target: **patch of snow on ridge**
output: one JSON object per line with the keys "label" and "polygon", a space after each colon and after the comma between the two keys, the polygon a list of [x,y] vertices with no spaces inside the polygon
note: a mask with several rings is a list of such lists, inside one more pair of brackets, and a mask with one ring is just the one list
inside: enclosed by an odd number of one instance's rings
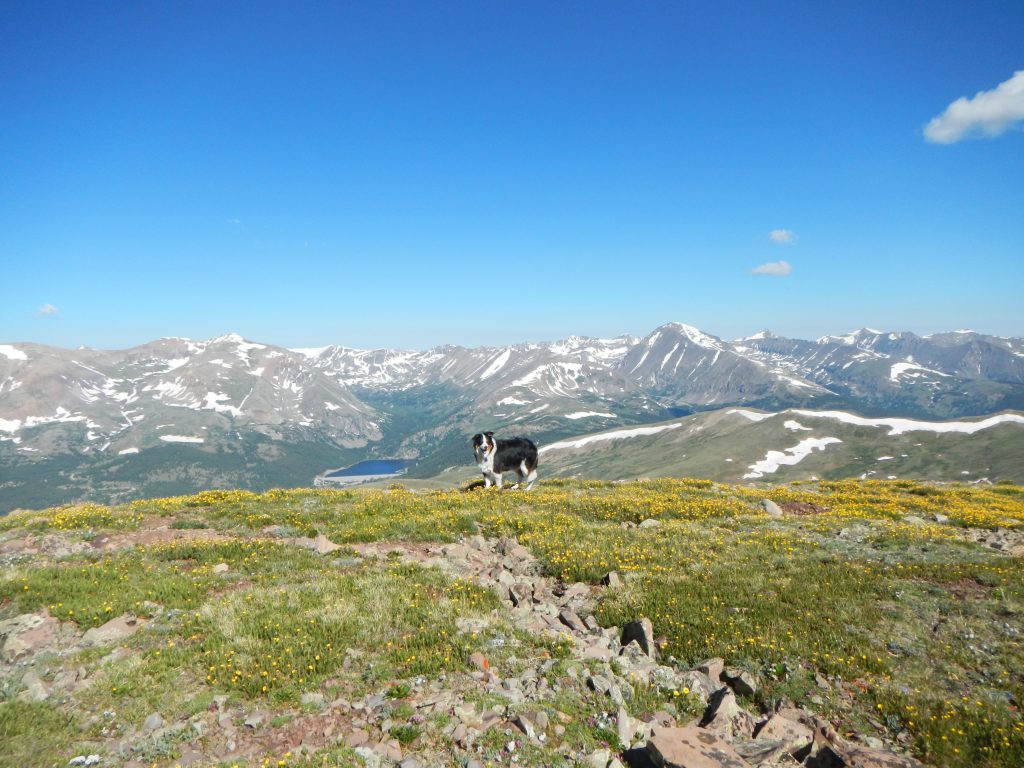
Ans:
{"label": "patch of snow on ridge", "polygon": [[208,410],[213,410],[217,412],[230,414],[234,416],[241,416],[242,412],[240,409],[229,405],[222,405],[220,401],[230,399],[229,395],[211,392],[207,392],[203,402],[202,408]]}
{"label": "patch of snow on ridge", "polygon": [[[894,363],[891,367],[889,377],[892,382],[899,382],[901,376],[905,375],[912,378],[920,377],[923,374],[918,372],[929,373],[945,377],[950,377],[950,375],[933,369],[930,369],[913,362],[912,358],[908,358],[905,362]],[[919,371],[912,374],[911,371]]]}
{"label": "patch of snow on ridge", "polygon": [[776,415],[775,413],[760,413],[743,409],[732,409],[727,412],[727,414],[736,414],[744,417],[752,421],[757,422],[761,421]]}
{"label": "patch of snow on ridge", "polygon": [[530,404],[526,401],[523,401],[513,397],[506,397],[496,403],[496,405],[523,405]]}
{"label": "patch of snow on ridge", "polygon": [[804,426],[795,420],[786,420],[783,426],[787,429],[793,431],[810,431],[811,428]]}
{"label": "patch of snow on ridge", "polygon": [[676,429],[684,425],[682,421],[653,427],[645,427],[614,431],[567,441],[556,442],[540,448],[538,452],[543,453],[550,450],[577,448],[596,442],[610,441],[657,434],[664,431]]}
{"label": "patch of snow on ridge", "polygon": [[204,438],[199,437],[175,435],[161,435],[160,439],[167,442],[180,443],[204,443]]}
{"label": "patch of snow on ridge", "polygon": [[17,349],[11,345],[4,344],[0,344],[0,354],[11,360],[27,360],[28,358],[27,354],[21,350]]}
{"label": "patch of snow on ridge", "polygon": [[796,445],[783,451],[768,451],[765,458],[749,466],[750,473],[743,475],[743,479],[754,479],[761,478],[765,474],[774,473],[783,465],[790,466],[799,463],[814,450],[823,450],[827,445],[843,442],[837,438],[831,437],[823,438],[807,438]]}
{"label": "patch of snow on ridge", "polygon": [[615,415],[611,413],[593,412],[576,412],[571,414],[567,414],[564,418],[571,419],[578,419],[592,417],[615,418]]}
{"label": "patch of snow on ridge", "polygon": [[289,350],[289,351],[308,358],[318,358],[322,353],[331,348],[330,346],[323,346],[325,347],[309,348],[294,348]]}
{"label": "patch of snow on ridge", "polygon": [[485,380],[493,375],[506,365],[510,358],[512,350],[509,348],[506,349],[497,357],[480,377],[481,380]]}
{"label": "patch of snow on ridge", "polygon": [[118,456],[119,455],[139,454],[139,448],[135,447],[124,449],[118,452]]}
{"label": "patch of snow on ridge", "polygon": [[899,435],[909,432],[919,431],[941,433],[955,433],[972,434],[1005,423],[1015,423],[1024,425],[1024,416],[1016,414],[1001,414],[978,421],[957,421],[935,422],[918,421],[904,418],[867,418],[840,411],[819,411],[795,409],[791,412],[806,417],[829,418],[856,426],[879,427],[889,427],[889,435]]}

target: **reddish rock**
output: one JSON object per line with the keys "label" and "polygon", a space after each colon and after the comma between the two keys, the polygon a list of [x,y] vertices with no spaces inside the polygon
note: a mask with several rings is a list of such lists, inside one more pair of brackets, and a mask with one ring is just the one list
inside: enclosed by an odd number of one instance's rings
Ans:
{"label": "reddish rock", "polygon": [[680,728],[657,728],[646,746],[646,752],[658,768],[745,768],[749,765],[743,760],[730,744],[718,735],[696,726],[688,726]]}
{"label": "reddish rock", "polygon": [[756,730],[755,740],[781,741],[785,743],[787,752],[792,754],[808,747],[814,741],[814,733],[808,726],[788,719],[778,714],[774,714]]}
{"label": "reddish rock", "polygon": [[57,639],[60,628],[60,621],[44,610],[39,614],[30,614],[21,616],[9,623],[12,627],[3,645],[3,658],[8,661],[12,661],[31,656],[51,646]]}
{"label": "reddish rock", "polygon": [[86,647],[108,645],[115,643],[135,633],[142,626],[137,618],[128,613],[110,620],[101,626],[86,631],[82,639],[82,645]]}
{"label": "reddish rock", "polygon": [[701,662],[694,667],[694,670],[702,672],[708,676],[712,682],[721,683],[721,675],[724,669],[724,660],[720,658],[716,657]]}

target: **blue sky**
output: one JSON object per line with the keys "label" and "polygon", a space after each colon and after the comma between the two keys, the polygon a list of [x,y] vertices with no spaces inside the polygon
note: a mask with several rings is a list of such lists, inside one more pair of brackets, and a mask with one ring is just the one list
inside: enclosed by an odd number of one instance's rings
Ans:
{"label": "blue sky", "polygon": [[130,4],[7,2],[0,9],[0,341],[120,348],[168,335],[207,338],[233,330],[256,341],[292,346],[427,347],[439,344],[492,345],[582,335],[643,333],[674,319],[729,339],[764,329],[807,339],[864,326],[924,333],[967,328],[1002,335],[1024,335],[1024,97],[1015,89],[1024,83],[1024,2],[664,2],[454,2]]}

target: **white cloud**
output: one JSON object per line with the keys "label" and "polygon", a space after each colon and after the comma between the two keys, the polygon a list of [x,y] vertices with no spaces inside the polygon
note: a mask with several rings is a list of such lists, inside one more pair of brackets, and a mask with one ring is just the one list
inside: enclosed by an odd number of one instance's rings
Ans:
{"label": "white cloud", "polygon": [[751,274],[758,275],[778,276],[780,277],[789,275],[792,271],[792,266],[783,260],[763,264],[751,270]]}
{"label": "white cloud", "polygon": [[59,309],[55,306],[49,303],[41,306],[36,312],[36,316],[54,316],[59,314]]}
{"label": "white cloud", "polygon": [[962,97],[951,103],[942,114],[932,119],[924,128],[924,135],[927,141],[943,144],[951,144],[966,138],[981,136],[995,137],[1005,132],[1011,125],[1024,119],[1024,69],[991,90],[978,92],[972,99]]}
{"label": "white cloud", "polygon": [[233,225],[239,225],[241,224],[241,220],[237,218],[228,218],[230,219],[226,219],[226,223]]}
{"label": "white cloud", "polygon": [[793,231],[785,229],[776,229],[769,232],[769,237],[773,242],[781,244],[793,244],[796,240],[796,235]]}

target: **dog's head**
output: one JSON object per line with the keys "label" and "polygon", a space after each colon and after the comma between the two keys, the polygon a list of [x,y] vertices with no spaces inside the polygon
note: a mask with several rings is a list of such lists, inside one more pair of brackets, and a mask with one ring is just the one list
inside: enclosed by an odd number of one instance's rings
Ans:
{"label": "dog's head", "polygon": [[495,450],[495,442],[493,438],[493,432],[486,432],[474,435],[472,439],[472,443],[475,455],[479,458],[485,457]]}

